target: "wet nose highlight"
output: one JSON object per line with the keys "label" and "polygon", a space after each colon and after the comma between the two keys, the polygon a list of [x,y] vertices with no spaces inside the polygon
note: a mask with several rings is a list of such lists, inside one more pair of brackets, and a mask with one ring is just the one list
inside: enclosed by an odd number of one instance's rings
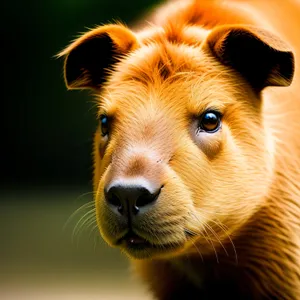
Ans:
{"label": "wet nose highlight", "polygon": [[142,211],[145,212],[154,204],[160,193],[162,187],[151,189],[145,185],[139,184],[132,184],[113,183],[109,187],[105,189],[105,198],[109,206],[116,212],[116,211],[122,215],[130,213],[137,214]]}

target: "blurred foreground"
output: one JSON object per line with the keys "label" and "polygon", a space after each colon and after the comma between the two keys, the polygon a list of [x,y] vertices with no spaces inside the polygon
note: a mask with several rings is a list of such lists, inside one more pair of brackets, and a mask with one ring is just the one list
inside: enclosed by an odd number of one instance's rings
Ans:
{"label": "blurred foreground", "polygon": [[[101,239],[95,227],[92,219],[81,218],[88,210],[82,209],[67,222],[74,211],[85,203],[92,201],[92,195],[87,188],[61,187],[22,188],[18,188],[1,191],[0,212],[0,235],[1,239],[0,256],[0,300],[41,300],[70,299],[74,300],[85,299],[149,299],[146,290],[138,280],[131,275],[127,259],[118,250],[109,248]],[[73,239],[72,237],[74,228],[76,228]]]}

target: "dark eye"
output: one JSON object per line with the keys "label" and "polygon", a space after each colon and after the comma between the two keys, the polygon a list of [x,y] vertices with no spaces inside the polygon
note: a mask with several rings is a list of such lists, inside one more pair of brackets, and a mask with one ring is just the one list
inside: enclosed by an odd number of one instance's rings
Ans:
{"label": "dark eye", "polygon": [[100,118],[100,122],[101,132],[103,137],[107,135],[108,135],[109,131],[109,121],[107,116],[105,115],[101,115]]}
{"label": "dark eye", "polygon": [[200,131],[204,131],[209,133],[213,133],[219,130],[221,123],[221,114],[215,111],[206,111],[201,117],[199,127]]}

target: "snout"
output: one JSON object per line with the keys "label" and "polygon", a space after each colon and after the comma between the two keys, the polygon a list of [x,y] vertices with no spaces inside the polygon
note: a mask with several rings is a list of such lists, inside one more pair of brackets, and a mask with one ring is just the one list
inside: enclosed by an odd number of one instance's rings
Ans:
{"label": "snout", "polygon": [[183,246],[186,240],[185,227],[192,205],[190,192],[186,188],[183,182],[173,169],[169,166],[167,161],[163,161],[159,159],[154,155],[141,155],[140,153],[129,158],[124,155],[120,158],[114,158],[109,166],[104,173],[99,183],[96,201],[97,220],[101,235],[107,241],[110,246],[122,248],[129,256],[136,258],[143,258],[156,256],[167,255],[172,252],[176,251]]}
{"label": "snout", "polygon": [[130,221],[136,216],[144,213],[151,209],[155,204],[158,198],[162,188],[162,186],[158,186],[145,179],[137,181],[133,180],[129,181],[116,181],[112,182],[109,186],[105,187],[104,192],[105,196],[105,200],[113,213],[119,216],[126,218]]}

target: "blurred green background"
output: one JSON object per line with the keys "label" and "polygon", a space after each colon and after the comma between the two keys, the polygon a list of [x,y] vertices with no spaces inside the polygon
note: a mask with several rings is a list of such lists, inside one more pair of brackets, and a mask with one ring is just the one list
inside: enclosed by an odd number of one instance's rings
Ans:
{"label": "blurred green background", "polygon": [[147,299],[145,288],[136,279],[129,276],[127,259],[116,250],[109,248],[101,239],[97,231],[86,217],[82,218],[88,210],[83,208],[70,218],[73,212],[84,204],[92,201],[92,138],[96,125],[93,98],[88,91],[67,91],[63,82],[62,61],[53,57],[81,32],[98,25],[116,20],[121,20],[129,25],[157,4],[159,0],[127,0],[45,0],[13,1],[3,0],[1,4],[1,89],[1,108],[2,134],[0,156],[1,183],[0,198],[0,299],[136,299]]}

